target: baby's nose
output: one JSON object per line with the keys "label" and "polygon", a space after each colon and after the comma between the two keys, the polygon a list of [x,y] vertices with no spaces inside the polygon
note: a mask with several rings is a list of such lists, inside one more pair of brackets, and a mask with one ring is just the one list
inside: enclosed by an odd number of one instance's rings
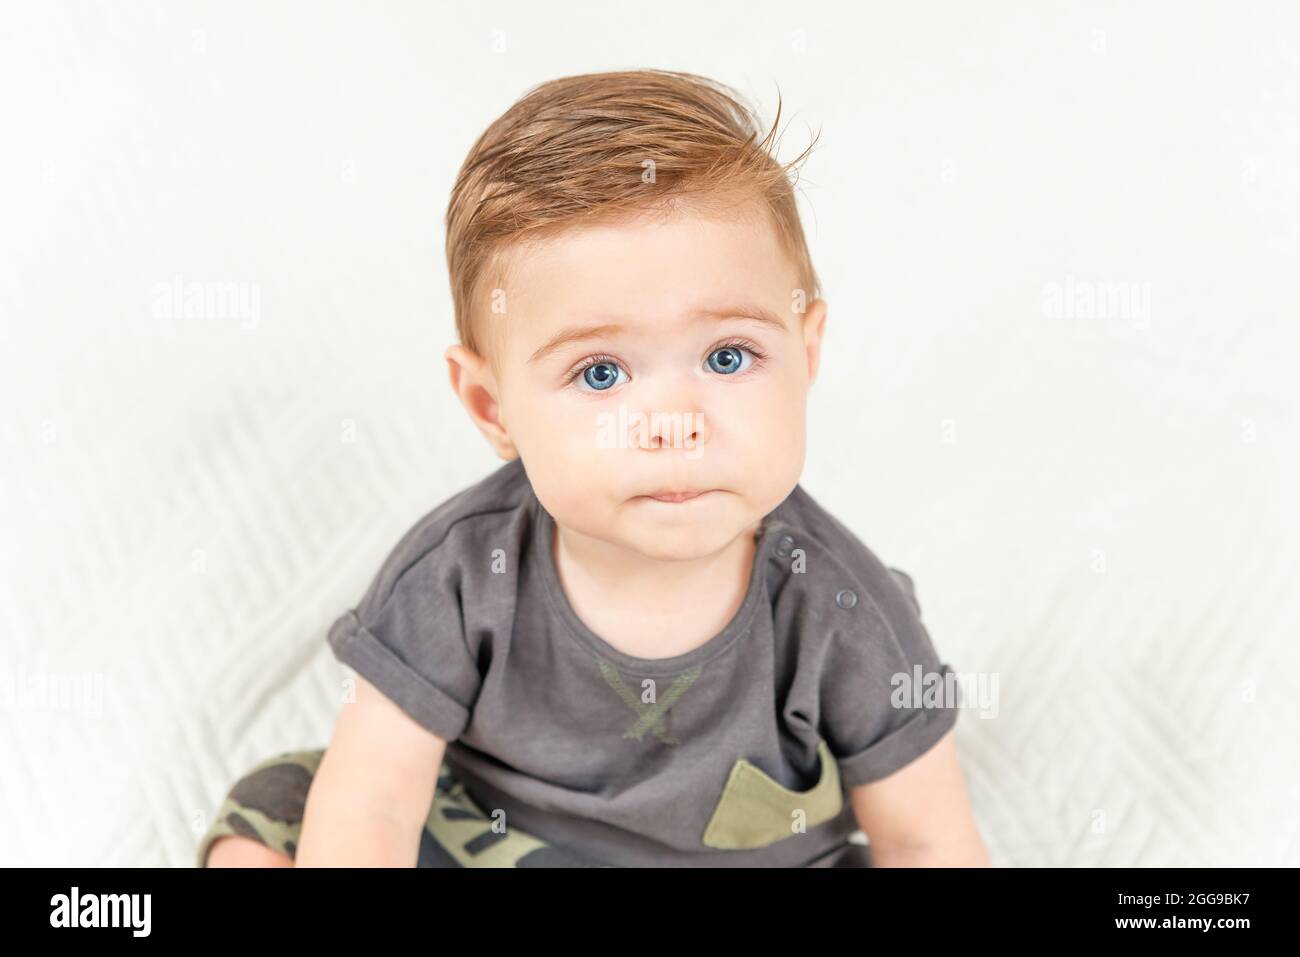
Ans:
{"label": "baby's nose", "polygon": [[645,413],[644,448],[655,449],[678,448],[687,450],[699,448],[708,442],[710,428],[702,410],[693,409],[679,412],[651,411]]}

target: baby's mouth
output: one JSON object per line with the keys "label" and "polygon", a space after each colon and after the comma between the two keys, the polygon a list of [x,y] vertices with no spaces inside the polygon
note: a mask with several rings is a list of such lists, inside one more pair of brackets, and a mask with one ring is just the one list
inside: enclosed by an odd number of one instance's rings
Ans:
{"label": "baby's mouth", "polygon": [[667,503],[676,504],[692,500],[707,494],[715,490],[700,490],[698,491],[663,491],[640,497]]}

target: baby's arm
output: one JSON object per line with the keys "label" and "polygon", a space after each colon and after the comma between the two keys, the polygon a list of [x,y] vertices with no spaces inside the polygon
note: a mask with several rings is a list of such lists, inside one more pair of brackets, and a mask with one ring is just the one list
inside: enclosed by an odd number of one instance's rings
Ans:
{"label": "baby's arm", "polygon": [[931,749],[901,769],[881,779],[849,789],[856,820],[869,839],[871,866],[990,866],[990,859],[974,820],[956,750],[955,729],[945,734]]}
{"label": "baby's arm", "polygon": [[358,675],[356,701],[343,705],[330,742],[309,788],[295,861],[296,867],[375,866],[413,867],[417,864],[420,838],[432,804],[446,741],[422,727],[373,685]]}

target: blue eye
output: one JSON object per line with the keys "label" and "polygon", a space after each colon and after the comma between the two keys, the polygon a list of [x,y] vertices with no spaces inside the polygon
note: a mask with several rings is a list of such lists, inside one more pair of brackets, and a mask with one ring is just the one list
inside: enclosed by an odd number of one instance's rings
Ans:
{"label": "blue eye", "polygon": [[582,379],[595,390],[602,391],[609,389],[618,382],[618,375],[622,371],[616,363],[605,361],[600,361],[589,366],[582,371]]}
{"label": "blue eye", "polygon": [[732,374],[738,371],[743,367],[743,355],[749,351],[739,346],[726,346],[714,351],[708,358],[709,367],[715,371],[724,374]]}

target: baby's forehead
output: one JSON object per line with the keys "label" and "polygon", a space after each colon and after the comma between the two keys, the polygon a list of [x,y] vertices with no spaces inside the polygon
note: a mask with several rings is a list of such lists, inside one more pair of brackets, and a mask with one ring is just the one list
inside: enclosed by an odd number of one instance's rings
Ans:
{"label": "baby's forehead", "polygon": [[500,295],[509,301],[506,316],[626,314],[630,320],[667,321],[738,301],[783,302],[797,283],[797,265],[779,244],[774,228],[762,223],[739,222],[717,217],[678,217],[669,222],[624,222],[589,226],[517,248],[504,255],[500,270]]}

